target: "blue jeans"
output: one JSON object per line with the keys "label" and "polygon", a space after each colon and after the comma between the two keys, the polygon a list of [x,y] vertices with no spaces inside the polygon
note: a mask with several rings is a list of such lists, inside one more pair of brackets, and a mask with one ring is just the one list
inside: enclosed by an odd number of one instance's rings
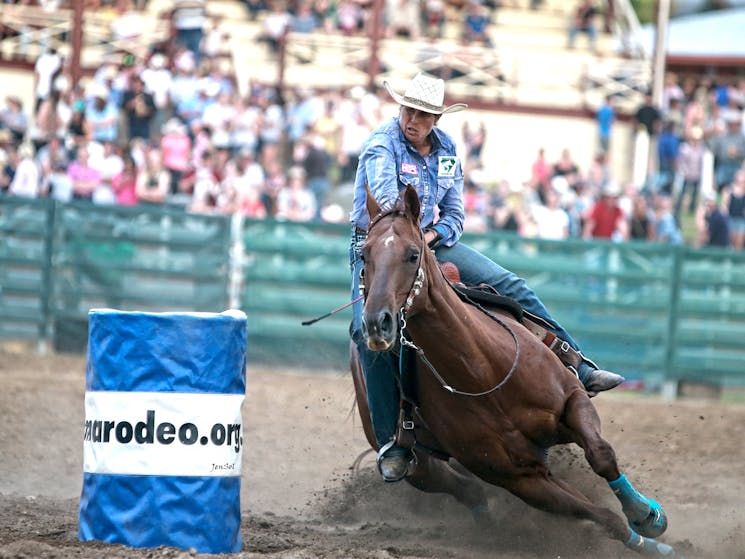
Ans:
{"label": "blue jeans", "polygon": [[570,343],[574,349],[579,349],[576,343],[560,324],[552,318],[543,304],[524,280],[512,272],[500,266],[485,256],[460,241],[451,247],[441,246],[435,249],[436,259],[441,262],[450,262],[456,265],[460,272],[461,281],[467,285],[487,284],[493,287],[502,295],[513,299],[519,303],[524,310],[542,319],[551,325],[551,331],[560,338]]}
{"label": "blue jeans", "polygon": [[[383,352],[370,351],[362,335],[362,319],[364,303],[360,300],[354,303],[351,336],[358,350],[367,390],[367,400],[374,432],[379,448],[391,440],[395,434],[400,404],[400,395],[397,382],[398,356],[391,351]],[[360,253],[365,237],[353,233],[349,252],[352,277],[352,300],[359,296],[359,279],[363,264]]]}
{"label": "blue jeans", "polygon": [[[353,306],[351,336],[358,349],[367,387],[368,404],[377,441],[380,446],[388,442],[395,434],[399,409],[399,392],[397,384],[398,356],[392,352],[375,352],[368,349],[362,334],[363,301],[358,301]],[[579,351],[577,344],[563,328],[551,318],[546,308],[522,278],[498,265],[477,251],[460,242],[451,247],[440,246],[434,251],[439,262],[450,262],[458,266],[462,283],[468,285],[489,284],[502,295],[516,300],[526,311],[539,317],[552,326],[551,331]],[[349,252],[352,277],[352,300],[359,296],[359,277],[363,264],[359,254],[364,242],[364,235],[353,233]]]}
{"label": "blue jeans", "polygon": [[571,25],[569,29],[569,33],[568,42],[570,48],[573,48],[574,46],[577,35],[581,32],[583,32],[587,34],[590,47],[594,50],[596,46],[598,33],[597,29],[594,25],[590,25],[584,28],[579,27],[575,25]]}
{"label": "blue jeans", "polygon": [[330,188],[330,180],[326,177],[315,177],[308,179],[307,186],[313,194],[316,201],[316,212],[315,219],[320,222],[321,219],[321,214],[325,201],[327,193]]}

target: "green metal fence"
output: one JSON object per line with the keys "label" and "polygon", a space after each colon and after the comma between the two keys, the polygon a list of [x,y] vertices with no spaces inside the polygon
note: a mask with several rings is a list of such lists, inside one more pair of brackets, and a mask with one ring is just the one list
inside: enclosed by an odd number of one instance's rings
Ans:
{"label": "green metal fence", "polygon": [[256,359],[278,361],[292,364],[343,368],[348,361],[348,328],[352,310],[347,309],[311,326],[302,326],[301,321],[322,315],[350,300],[348,227],[328,224],[303,224],[262,220],[245,222],[243,230],[243,243],[245,254],[244,277],[241,306],[247,315],[249,344]]}
{"label": "green metal fence", "polygon": [[57,348],[76,350],[84,348],[87,337],[87,313],[90,308],[116,308],[122,310],[162,311],[213,311],[227,309],[230,256],[230,219],[219,216],[200,216],[161,207],[140,206],[132,207],[97,206],[89,203],[60,204],[49,200],[22,200],[15,198],[0,199],[0,227],[3,235],[0,253],[0,336],[6,338],[36,337],[43,340],[51,333]]}
{"label": "green metal fence", "polygon": [[[347,367],[349,308],[307,327],[300,322],[326,313],[350,301],[348,225],[277,222],[272,220],[246,221],[231,239],[231,219],[221,216],[200,216],[159,207],[108,207],[3,197],[0,208],[0,338],[53,340],[63,349],[82,349],[86,340],[87,310],[97,307],[152,311],[222,311],[233,304],[248,315],[249,357],[252,361],[341,369]],[[681,380],[706,382],[722,386],[745,386],[745,254],[731,250],[707,250],[652,244],[533,240],[499,232],[482,235],[464,235],[464,241],[527,280],[554,315],[578,341],[586,354],[603,365],[650,384]]]}
{"label": "green metal fence", "polygon": [[51,245],[54,217],[54,204],[47,200],[36,201],[19,198],[0,199],[0,338],[33,339],[43,340],[47,337],[50,273],[52,258]]}
{"label": "green metal fence", "polygon": [[[725,385],[745,385],[745,347],[739,343],[745,330],[745,254],[731,251],[702,250],[649,243],[615,243],[592,241],[556,241],[525,239],[504,232],[464,236],[464,241],[527,280],[554,315],[578,341],[586,354],[604,365],[652,385],[671,380],[693,380]],[[305,328],[300,321],[328,312],[349,300],[350,290],[348,259],[349,227],[339,226],[251,221],[244,224],[243,239],[246,253],[245,282],[241,304],[249,317],[249,338],[257,354],[299,363],[322,363],[346,367],[350,309]]]}

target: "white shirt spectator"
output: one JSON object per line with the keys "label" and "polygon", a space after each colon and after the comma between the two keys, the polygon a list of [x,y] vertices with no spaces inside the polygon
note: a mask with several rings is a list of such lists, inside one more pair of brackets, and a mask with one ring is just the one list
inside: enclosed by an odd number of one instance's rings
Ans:
{"label": "white shirt spectator", "polygon": [[152,94],[156,108],[163,109],[167,107],[169,99],[169,93],[172,81],[172,76],[171,71],[163,67],[164,61],[164,56],[160,54],[156,54],[152,57],[150,66],[142,71],[141,77],[145,86],[146,91]]}
{"label": "white shirt spectator", "polygon": [[73,189],[73,184],[71,179],[64,168],[53,170],[48,180],[49,192],[49,196],[54,199],[61,202],[68,202],[72,199]]}
{"label": "white shirt spectator", "polygon": [[226,94],[220,94],[216,102],[210,104],[205,107],[202,118],[202,122],[212,128],[213,132],[220,131],[228,131],[236,116],[236,112],[230,96]]}
{"label": "white shirt spectator", "polygon": [[265,18],[263,27],[265,35],[271,38],[277,40],[281,37],[285,30],[290,24],[292,16],[289,12],[283,11],[281,8],[268,13]]}
{"label": "white shirt spectator", "polygon": [[569,224],[569,217],[565,210],[552,204],[555,207],[550,207],[538,204],[533,207],[532,213],[536,228],[536,234],[539,239],[562,240],[568,238]]}
{"label": "white shirt spectator", "polygon": [[42,54],[36,61],[34,69],[37,78],[36,93],[36,97],[40,99],[46,99],[51,91],[52,83],[52,77],[62,65],[62,57],[53,49]]}
{"label": "white shirt spectator", "polygon": [[21,156],[21,160],[16,170],[14,177],[9,186],[9,191],[11,195],[20,197],[31,198],[37,198],[40,194],[40,173],[38,165],[34,160],[30,151],[23,147],[19,151],[19,155]]}
{"label": "white shirt spectator", "polygon": [[249,190],[260,190],[265,180],[265,175],[263,169],[259,163],[254,161],[247,165],[243,172],[236,177],[234,183],[236,189],[240,195]]}
{"label": "white shirt spectator", "polygon": [[239,100],[236,105],[236,110],[231,133],[231,144],[239,149],[245,148],[254,151],[257,146],[261,113],[258,107],[247,104],[245,101]]}
{"label": "white shirt spectator", "polygon": [[101,173],[101,178],[104,183],[110,184],[112,179],[123,170],[124,166],[122,158],[117,154],[106,154],[102,159],[95,161],[95,166],[93,161],[91,161],[91,166],[97,168]]}
{"label": "white shirt spectator", "polygon": [[263,115],[263,124],[260,132],[260,136],[264,142],[275,143],[280,142],[284,128],[285,122],[285,117],[283,109],[279,105],[273,104],[267,107]]}

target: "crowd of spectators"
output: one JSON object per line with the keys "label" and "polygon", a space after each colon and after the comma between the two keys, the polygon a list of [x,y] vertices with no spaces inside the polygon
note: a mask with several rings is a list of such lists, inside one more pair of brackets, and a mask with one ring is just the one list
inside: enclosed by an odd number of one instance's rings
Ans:
{"label": "crowd of spectators", "polygon": [[[487,46],[492,44],[491,34],[501,2],[492,0],[385,0],[383,4],[383,16],[382,27],[386,36],[413,39],[427,38],[435,40],[445,37],[447,21],[454,22],[460,40],[466,44],[479,44]],[[373,12],[373,0],[298,0],[290,2],[281,0],[242,0],[252,19],[262,19],[263,38],[274,50],[278,49],[281,37],[285,31],[301,33],[323,32],[350,35],[363,35],[370,24]]]}
{"label": "crowd of spectators", "polygon": [[[670,73],[666,79],[661,107],[655,107],[649,94],[633,116],[635,125],[646,132],[650,140],[651,171],[643,184],[620,184],[613,175],[608,158],[611,128],[599,129],[599,150],[591,162],[576,162],[568,148],[550,158],[542,147],[538,149],[532,168],[525,173],[525,180],[503,181],[491,189],[478,158],[470,157],[466,171],[466,229],[475,232],[502,229],[512,230],[524,236],[551,239],[571,238],[651,241],[672,244],[687,242],[699,246],[721,246],[742,250],[745,243],[745,124],[742,117],[745,106],[745,80],[724,78],[682,79]],[[713,162],[712,177],[713,189],[702,191],[706,171],[705,158],[707,152]],[[466,128],[463,135],[467,150],[472,132]],[[687,238],[683,230],[686,222],[690,225]]]}
{"label": "crowd of spectators", "polygon": [[[21,99],[9,94],[0,115],[0,196],[51,197],[60,200],[87,200],[97,204],[165,204],[200,213],[231,214],[238,212],[247,217],[346,222],[345,208],[330,199],[334,188],[353,180],[361,144],[381,121],[384,98],[359,86],[344,92],[317,92],[305,87],[284,94],[274,87],[251,82],[242,96],[219,54],[220,28],[208,22],[203,2],[193,1],[176,1],[173,16],[177,42],[175,48],[161,50],[156,45],[142,61],[129,56],[104,63],[84,86],[71,87],[66,63],[52,47],[36,59],[36,99],[28,119]],[[487,176],[482,166],[488,132],[482,122],[465,121],[462,131],[467,231],[512,230],[524,236],[552,239],[591,238],[682,243],[681,221],[684,214],[696,218],[697,244],[723,245],[741,249],[745,240],[745,138],[741,116],[745,103],[745,80],[681,80],[671,75],[666,81],[662,106],[657,108],[648,96],[634,116],[636,124],[649,132],[655,171],[644,185],[620,184],[612,175],[607,154],[612,132],[609,124],[601,135],[597,155],[590,161],[577,162],[567,147],[559,154],[548,154],[538,146],[534,163],[521,179],[509,181]],[[323,5],[334,26],[341,26],[345,2],[300,2],[291,8],[284,3],[247,2],[249,10],[269,21],[276,11],[286,21],[315,19]],[[700,192],[702,161],[707,149],[714,155],[716,192]],[[487,3],[466,1],[460,7],[465,15]],[[352,1],[360,9],[366,2]]]}
{"label": "crowd of spectators", "polygon": [[20,98],[9,94],[0,115],[0,196],[51,197],[61,201],[86,200],[99,204],[170,204],[193,212],[228,214],[239,212],[246,216],[301,220],[315,219],[344,220],[342,208],[325,202],[332,183],[353,180],[361,143],[381,119],[379,98],[358,87],[344,93],[319,94],[304,87],[291,92],[286,99],[275,87],[250,84],[246,95],[240,95],[219,58],[208,56],[201,48],[199,57],[182,44],[170,56],[157,50],[141,61],[106,62],[84,86],[72,88],[61,56],[52,48],[36,59],[36,99],[29,119]]}
{"label": "crowd of spectators", "polygon": [[[326,202],[331,185],[353,181],[361,143],[381,121],[379,97],[358,87],[343,93],[318,94],[307,87],[284,93],[272,86],[249,84],[247,95],[240,95],[221,57],[223,35],[218,20],[208,14],[205,0],[174,0],[169,17],[175,45],[155,45],[143,60],[128,54],[117,60],[106,60],[88,82],[72,88],[67,63],[52,45],[35,60],[35,106],[24,108],[22,98],[8,94],[0,121],[0,196],[48,196],[60,200],[87,200],[99,204],[169,204],[200,213],[241,213],[248,217],[344,220],[343,208]],[[276,2],[245,1],[250,16],[261,16],[268,45],[275,49],[283,32],[333,30],[342,33],[360,33],[367,23],[373,3],[364,0]],[[446,8],[463,14],[465,42],[486,41],[485,28],[497,4],[472,0],[464,2],[403,2],[389,0],[386,4],[384,28],[392,35],[415,38],[425,34],[435,37],[428,26],[442,24]],[[104,3],[112,14],[112,32],[120,36],[130,34],[121,23],[147,3],[118,0]]]}

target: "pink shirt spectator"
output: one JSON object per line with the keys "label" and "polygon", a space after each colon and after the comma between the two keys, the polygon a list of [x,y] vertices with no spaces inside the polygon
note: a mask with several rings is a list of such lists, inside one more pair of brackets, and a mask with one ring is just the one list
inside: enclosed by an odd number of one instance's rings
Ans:
{"label": "pink shirt spectator", "polygon": [[161,149],[163,165],[168,169],[183,172],[188,168],[191,151],[191,141],[184,128],[179,127],[177,130],[172,129],[179,125],[169,122],[166,126],[165,133],[161,140],[160,148]]}
{"label": "pink shirt spectator", "polygon": [[138,198],[136,194],[136,176],[127,170],[125,169],[113,177],[112,182],[112,187],[116,196],[116,203],[119,205],[136,205],[138,202]]}
{"label": "pink shirt spectator", "polygon": [[73,197],[77,199],[91,199],[94,190],[101,185],[101,174],[98,170],[87,165],[76,160],[69,165],[67,173],[73,183]]}

